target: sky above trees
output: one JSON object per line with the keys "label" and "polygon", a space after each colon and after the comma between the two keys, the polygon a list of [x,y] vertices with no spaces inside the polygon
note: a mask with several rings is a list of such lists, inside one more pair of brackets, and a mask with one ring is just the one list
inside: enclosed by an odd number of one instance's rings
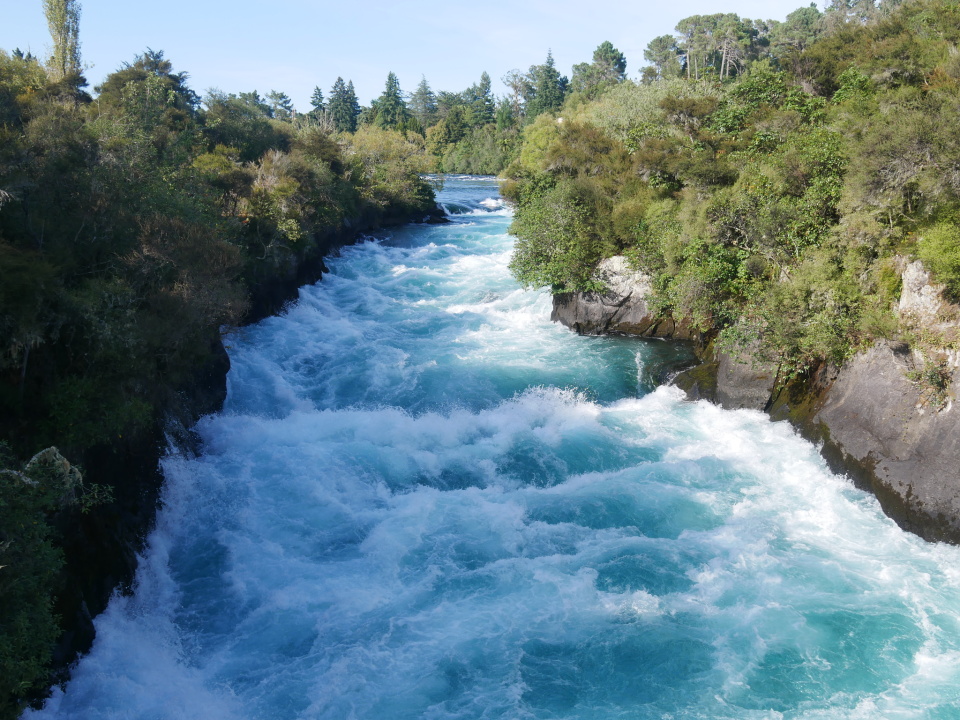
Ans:
{"label": "sky above trees", "polygon": [[[513,68],[525,71],[552,52],[558,71],[569,77],[573,64],[589,62],[596,47],[607,39],[627,57],[627,76],[636,79],[644,61],[643,50],[654,37],[673,32],[678,20],[691,15],[721,12],[736,13],[743,17],[783,20],[788,13],[806,4],[800,0],[678,0],[674,2],[608,2],[596,5],[570,0],[490,0],[470,5],[437,0],[342,3],[312,0],[275,0],[269,3],[247,0],[222,3],[170,0],[163,3],[133,3],[116,0],[82,0],[81,54],[91,86],[99,84],[105,76],[147,49],[162,50],[177,70],[190,73],[189,85],[201,95],[213,87],[229,92],[281,90],[291,96],[298,110],[306,110],[315,85],[327,92],[338,76],[353,80],[360,103],[367,104],[382,93],[388,72],[395,73],[404,92],[412,92],[424,75],[434,89],[457,91],[475,83],[483,70],[491,74],[494,94],[507,92],[499,79]],[[10,51],[18,47],[46,58],[51,45],[41,0],[8,0],[0,11],[0,48]]]}

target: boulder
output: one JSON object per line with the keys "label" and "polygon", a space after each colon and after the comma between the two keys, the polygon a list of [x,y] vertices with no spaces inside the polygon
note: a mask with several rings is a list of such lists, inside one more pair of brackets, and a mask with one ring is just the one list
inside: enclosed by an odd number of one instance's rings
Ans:
{"label": "boulder", "polygon": [[580,292],[554,295],[551,319],[557,321],[583,335],[619,334],[652,337],[684,339],[698,339],[699,334],[685,323],[675,323],[672,318],[659,316],[651,312],[648,302],[652,289],[650,277],[644,273],[630,268],[627,259],[620,255],[601,261],[595,272],[595,278],[604,284],[605,292]]}
{"label": "boulder", "polygon": [[[829,442],[849,460],[869,472],[871,485],[888,514],[909,530],[931,540],[945,539],[960,543],[960,413],[953,402],[933,404],[924,399],[924,382],[916,379],[915,357],[905,344],[878,341],[872,348],[853,357],[843,367],[812,421],[824,426]],[[959,378],[954,370],[951,386],[955,387]]]}

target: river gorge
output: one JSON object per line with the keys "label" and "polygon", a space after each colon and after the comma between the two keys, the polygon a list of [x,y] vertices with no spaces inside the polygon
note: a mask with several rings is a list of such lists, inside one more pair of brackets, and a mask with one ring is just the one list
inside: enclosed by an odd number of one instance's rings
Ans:
{"label": "river gorge", "polygon": [[171,454],[164,460],[163,506],[141,559],[133,595],[116,597],[96,622],[96,644],[74,668],[71,681],[29,718],[121,719],[628,718],[955,718],[960,709],[960,547],[921,541],[886,518],[875,498],[829,470],[817,451],[789,425],[752,410],[730,411],[695,401],[662,382],[693,359],[683,343],[578,335],[550,321],[550,294],[521,290],[510,275],[510,215],[489,178],[455,177],[439,195],[452,220],[443,225],[412,225],[343,249],[321,282],[306,288],[282,314],[241,330],[228,339],[231,367],[224,411],[200,420],[201,454]]}

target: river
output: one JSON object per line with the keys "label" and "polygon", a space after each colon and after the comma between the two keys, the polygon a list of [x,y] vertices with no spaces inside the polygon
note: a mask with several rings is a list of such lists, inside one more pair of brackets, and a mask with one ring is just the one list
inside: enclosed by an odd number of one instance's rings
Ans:
{"label": "river", "polygon": [[508,274],[510,216],[488,178],[449,178],[440,199],[453,214],[449,225],[411,226],[344,249],[321,282],[301,289],[298,303],[229,339],[232,367],[225,410],[200,422],[201,456],[166,458],[164,504],[141,561],[134,595],[115,598],[97,622],[97,640],[68,685],[28,718],[191,720],[570,718],[588,719],[960,718],[960,548],[924,542],[896,528],[871,497],[829,472],[814,447],[763,414],[694,403],[656,381],[689,352],[680,345],[622,338],[580,337],[549,321],[550,296],[520,289]]}

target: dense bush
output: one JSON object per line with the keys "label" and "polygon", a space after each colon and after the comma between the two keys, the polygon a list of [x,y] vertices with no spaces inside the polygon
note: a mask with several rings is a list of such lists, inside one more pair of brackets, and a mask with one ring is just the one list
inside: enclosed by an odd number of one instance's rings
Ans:
{"label": "dense bush", "polygon": [[722,81],[712,72],[698,72],[707,79],[647,78],[647,84],[624,83],[605,89],[591,103],[578,96],[554,117],[544,116],[526,129],[518,158],[510,167],[502,190],[518,204],[513,230],[518,237],[513,272],[527,285],[550,285],[556,293],[594,287],[591,264],[620,251],[653,277],[654,307],[725,341],[746,347],[783,366],[786,374],[802,372],[821,361],[841,362],[854,348],[876,336],[895,334],[893,255],[915,252],[955,297],[960,297],[960,148],[954,120],[960,110],[960,62],[956,60],[957,6],[940,0],[920,0],[850,19],[832,7],[806,45],[739,65],[735,76]]}
{"label": "dense bush", "polygon": [[82,484],[80,473],[53,448],[41,451],[22,467],[15,462],[6,446],[0,443],[0,605],[3,609],[0,619],[0,717],[14,719],[23,708],[25,698],[46,686],[51,650],[60,630],[53,610],[53,592],[62,563],[62,554],[52,542],[52,528],[47,519],[65,506],[75,503]]}

